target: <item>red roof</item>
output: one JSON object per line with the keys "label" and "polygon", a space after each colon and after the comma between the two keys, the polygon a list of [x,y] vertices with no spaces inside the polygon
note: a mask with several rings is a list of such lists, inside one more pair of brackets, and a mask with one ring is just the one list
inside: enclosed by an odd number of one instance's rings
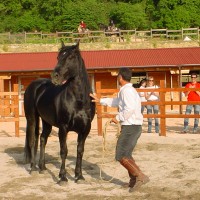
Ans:
{"label": "red roof", "polygon": [[[87,69],[95,69],[116,68],[129,66],[133,67],[135,66],[139,67],[152,66],[166,66],[189,65],[200,65],[200,47],[192,47],[190,48],[168,48],[146,49],[139,49],[117,50],[111,50],[81,51]],[[0,72],[31,71],[35,71],[52,70],[55,66],[57,62],[57,52],[40,52],[35,53],[14,53],[0,54]]]}

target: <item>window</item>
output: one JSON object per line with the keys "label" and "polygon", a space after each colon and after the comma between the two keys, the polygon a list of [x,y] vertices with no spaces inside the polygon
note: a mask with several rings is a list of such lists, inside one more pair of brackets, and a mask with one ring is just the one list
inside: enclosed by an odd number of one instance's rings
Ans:
{"label": "window", "polygon": [[139,86],[140,81],[145,78],[146,78],[146,72],[136,72],[138,73],[133,72],[132,75],[131,82],[133,85],[133,87],[138,88]]}

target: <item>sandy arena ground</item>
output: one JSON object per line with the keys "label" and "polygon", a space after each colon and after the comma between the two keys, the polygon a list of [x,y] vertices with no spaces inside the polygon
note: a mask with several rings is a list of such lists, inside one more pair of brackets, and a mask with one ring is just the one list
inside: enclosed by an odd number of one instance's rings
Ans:
{"label": "sandy arena ground", "polygon": [[[146,199],[151,200],[179,200],[200,200],[200,134],[179,134],[182,128],[183,123],[183,119],[167,119],[167,137],[161,137],[154,133],[150,134],[146,133],[147,125],[146,119],[144,120],[143,133],[139,140],[133,156],[140,167],[150,178],[150,182],[143,186],[133,193],[129,193],[127,189],[122,188],[122,184],[128,181],[128,176],[127,171],[114,160],[114,154],[116,142],[116,126],[109,126],[107,130],[105,159],[102,159],[102,136],[97,135],[96,118],[93,122],[91,131],[86,141],[84,157],[83,158],[83,173],[85,180],[78,183],[74,183],[74,171],[76,155],[76,143],[77,135],[72,132],[69,133],[67,142],[69,151],[66,166],[68,179],[68,183],[63,186],[57,185],[61,160],[59,154],[59,144],[56,129],[51,133],[46,149],[46,156],[47,170],[45,174],[34,173],[33,175],[29,175],[29,165],[23,164],[23,150],[25,138],[25,126],[26,128],[25,118],[20,118],[20,138],[14,137],[14,123],[0,123],[0,157],[1,161],[0,170],[0,200],[22,199],[26,200],[39,199],[58,200],[62,199],[75,200],[83,199],[92,200],[108,200],[112,199],[117,200],[127,200],[131,199],[138,200],[142,200]],[[190,119],[190,124],[193,124],[193,119]]]}

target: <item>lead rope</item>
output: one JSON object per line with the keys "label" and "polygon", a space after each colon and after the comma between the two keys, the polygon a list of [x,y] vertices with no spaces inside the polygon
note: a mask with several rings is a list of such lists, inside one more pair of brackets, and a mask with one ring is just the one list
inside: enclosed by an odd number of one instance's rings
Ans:
{"label": "lead rope", "polygon": [[[108,180],[103,179],[102,174],[102,166],[104,166],[106,164],[104,160],[106,151],[106,143],[107,129],[111,124],[111,120],[112,119],[108,120],[105,124],[103,131],[102,146],[102,163],[100,165],[100,176],[101,180],[109,182],[113,180],[114,178],[114,176],[116,172],[117,166],[116,167],[113,174],[112,178]],[[119,122],[117,125],[116,123],[117,127],[116,139],[116,141],[118,137],[119,137],[121,129]]]}

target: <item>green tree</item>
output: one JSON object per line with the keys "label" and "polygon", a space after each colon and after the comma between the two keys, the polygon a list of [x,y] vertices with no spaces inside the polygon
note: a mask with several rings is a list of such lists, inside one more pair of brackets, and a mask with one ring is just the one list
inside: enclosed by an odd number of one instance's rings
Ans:
{"label": "green tree", "polygon": [[110,16],[110,18],[112,18],[117,26],[123,29],[135,29],[135,28],[140,30],[142,29],[146,29],[147,27],[147,20],[144,10],[145,8],[143,4],[133,4],[119,3],[115,5],[111,11]]}
{"label": "green tree", "polygon": [[149,18],[150,26],[153,28],[162,28],[175,29],[179,29],[183,27],[190,27],[199,26],[199,15],[197,14],[199,9],[200,4],[199,0],[169,0],[171,1],[165,0],[161,0],[155,4],[155,1],[149,0],[147,2],[146,8],[146,12]]}
{"label": "green tree", "polygon": [[62,21],[64,22],[63,28],[66,30],[70,30],[77,31],[77,28],[79,24],[82,20],[87,24],[87,28],[93,30],[97,30],[99,29],[98,25],[101,23],[108,23],[109,14],[109,10],[110,4],[108,3],[104,3],[92,0],[88,0],[84,1],[80,1],[75,3],[74,2],[66,3]]}
{"label": "green tree", "polygon": [[99,24],[103,24],[108,25],[110,19],[112,19],[116,25],[118,27],[122,29],[137,29],[142,30],[152,28],[160,28],[177,29],[189,27],[200,27],[200,17],[199,12],[200,4],[200,0],[123,0],[50,0],[46,1],[42,0],[4,0],[0,2],[0,32],[6,32],[8,31],[13,32],[32,31],[36,30],[45,32],[66,31],[76,31],[79,24],[82,19],[90,30],[99,30]]}

